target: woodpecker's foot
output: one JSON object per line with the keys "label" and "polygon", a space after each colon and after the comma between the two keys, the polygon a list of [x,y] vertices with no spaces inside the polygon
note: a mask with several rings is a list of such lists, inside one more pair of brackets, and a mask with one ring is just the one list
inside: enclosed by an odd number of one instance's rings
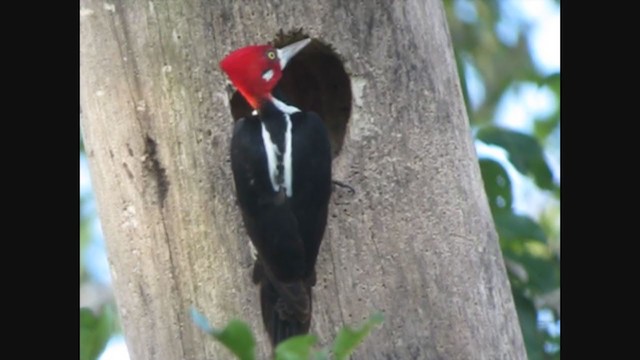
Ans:
{"label": "woodpecker's foot", "polygon": [[336,185],[337,186],[339,187],[348,189],[351,194],[352,195],[356,194],[354,188],[349,185],[344,183],[337,180],[332,180],[332,184],[334,185],[334,189]]}

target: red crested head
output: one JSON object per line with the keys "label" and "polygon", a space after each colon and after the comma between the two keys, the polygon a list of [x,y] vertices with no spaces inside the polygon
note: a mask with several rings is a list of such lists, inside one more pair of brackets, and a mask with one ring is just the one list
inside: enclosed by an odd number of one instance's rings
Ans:
{"label": "red crested head", "polygon": [[267,45],[248,46],[234,51],[225,57],[220,63],[220,67],[227,75],[233,84],[254,109],[259,109],[263,102],[271,99],[271,92],[282,76],[282,71],[291,58],[309,43],[311,39],[306,39],[289,45],[281,49],[277,49],[271,46]]}
{"label": "red crested head", "polygon": [[227,75],[233,84],[254,109],[259,108],[261,103],[270,98],[272,90],[282,76],[282,70],[278,61],[276,49],[267,45],[260,46],[249,46],[234,51],[227,56],[220,62],[220,66]]}

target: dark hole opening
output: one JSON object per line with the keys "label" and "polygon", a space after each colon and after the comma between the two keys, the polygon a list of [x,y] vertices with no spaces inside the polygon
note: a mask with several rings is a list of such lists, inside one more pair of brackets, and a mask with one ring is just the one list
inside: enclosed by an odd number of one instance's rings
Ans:
{"label": "dark hole opening", "polygon": [[[319,40],[314,38],[310,44],[293,58],[286,67],[278,86],[290,104],[297,107],[303,111],[314,111],[320,116],[328,130],[330,136],[333,158],[338,155],[343,145],[348,121],[351,113],[352,97],[350,79],[345,70],[340,56],[328,45]],[[232,96],[230,102],[231,111],[234,121],[250,115],[252,110],[239,92],[235,91]],[[308,37],[299,30],[287,34],[279,33],[273,43],[274,47],[281,47]]]}

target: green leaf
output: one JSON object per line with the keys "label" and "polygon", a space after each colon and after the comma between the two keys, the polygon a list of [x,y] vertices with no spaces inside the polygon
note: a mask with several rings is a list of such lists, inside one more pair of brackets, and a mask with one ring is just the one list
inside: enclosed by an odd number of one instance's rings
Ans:
{"label": "green leaf", "polygon": [[248,325],[242,321],[234,319],[229,322],[226,327],[222,329],[218,329],[211,326],[204,315],[200,314],[195,308],[191,308],[191,315],[195,324],[205,332],[212,336],[233,353],[241,360],[253,360],[255,357],[255,341]]}
{"label": "green leaf", "polygon": [[516,263],[525,270],[527,280],[524,285],[528,291],[541,295],[559,287],[559,262],[547,244],[547,238],[544,231],[540,225],[529,217],[515,214],[509,212],[494,215],[497,230],[499,234],[503,255],[510,260]]}
{"label": "green leaf", "polygon": [[497,127],[493,126],[489,126],[478,130],[477,138],[487,144],[491,144],[502,147],[508,152],[510,161],[518,171],[527,176],[532,175],[536,183],[539,187],[544,189],[553,190],[554,186],[552,173],[545,159],[542,148],[537,140],[533,137],[529,135]]}
{"label": "green leaf", "polygon": [[543,78],[541,82],[541,85],[546,85],[550,87],[557,95],[559,98],[560,96],[560,87],[561,77],[560,72],[558,72],[549,75]]}
{"label": "green leaf", "polygon": [[275,360],[307,360],[310,358],[312,347],[317,343],[317,337],[313,335],[298,335],[290,338],[278,345],[275,350]]}
{"label": "green leaf", "polygon": [[539,224],[529,217],[522,215],[517,215],[512,212],[503,212],[499,213],[494,213],[494,219],[497,230],[503,243],[503,244],[512,240],[536,240],[546,244],[547,238],[544,231]]}
{"label": "green leaf", "polygon": [[347,358],[364,339],[369,334],[373,327],[383,322],[383,317],[381,313],[376,313],[369,318],[360,328],[354,330],[348,327],[345,327],[340,330],[333,345],[333,352],[337,360],[343,360]]}
{"label": "green leaf", "polygon": [[546,347],[547,359],[559,360],[560,358],[560,336],[558,335],[552,336],[547,333],[546,336]]}
{"label": "green leaf", "polygon": [[528,299],[518,292],[514,292],[513,294],[519,321],[526,347],[529,360],[542,360],[545,358],[544,349],[544,337],[542,333],[538,328],[537,323],[537,312],[533,303]]}
{"label": "green leaf", "polygon": [[510,211],[512,206],[513,200],[511,184],[511,181],[506,171],[501,164],[493,160],[487,159],[482,159],[479,161],[486,192],[488,197],[492,212],[495,213],[506,211]]}
{"label": "green leaf", "polygon": [[526,269],[528,276],[528,281],[526,284],[527,289],[534,295],[543,295],[560,287],[560,270],[558,261],[554,258],[550,258],[546,259],[533,256],[530,253],[526,252],[520,255],[506,254],[508,257],[522,265]]}
{"label": "green leaf", "polygon": [[329,358],[329,350],[325,348],[314,353],[314,360],[328,360]]}
{"label": "green leaf", "polygon": [[537,139],[541,141],[545,141],[559,126],[560,114],[559,110],[557,110],[552,114],[545,118],[537,119],[534,124],[534,133]]}
{"label": "green leaf", "polygon": [[89,308],[80,308],[80,360],[94,360],[98,358],[103,351],[110,337],[112,331],[111,320],[111,314],[107,307],[104,307],[99,315],[95,315]]}
{"label": "green leaf", "polygon": [[555,73],[543,78],[540,78],[538,83],[541,87],[545,87],[552,91],[556,98],[557,105],[555,111],[546,118],[536,119],[534,126],[534,132],[537,138],[542,142],[548,138],[551,133],[559,127],[560,117],[560,73]]}

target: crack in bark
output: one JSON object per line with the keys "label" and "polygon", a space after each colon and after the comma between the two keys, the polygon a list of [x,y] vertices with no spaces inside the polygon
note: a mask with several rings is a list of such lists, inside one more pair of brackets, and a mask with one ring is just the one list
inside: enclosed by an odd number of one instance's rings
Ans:
{"label": "crack in bark", "polygon": [[338,281],[334,255],[334,249],[331,247],[329,248],[330,252],[331,260],[334,280],[335,282],[336,296],[335,296],[338,303],[339,312],[341,321],[343,326],[345,324],[344,313],[343,314],[344,309],[341,302],[339,287],[339,283]]}
{"label": "crack in bark", "polygon": [[159,202],[161,207],[164,208],[164,202],[166,198],[170,184],[169,180],[168,180],[165,168],[161,164],[157,155],[157,144],[148,134],[145,139],[145,150],[146,156],[144,161],[147,171],[149,171],[155,180],[156,184],[156,190]]}

